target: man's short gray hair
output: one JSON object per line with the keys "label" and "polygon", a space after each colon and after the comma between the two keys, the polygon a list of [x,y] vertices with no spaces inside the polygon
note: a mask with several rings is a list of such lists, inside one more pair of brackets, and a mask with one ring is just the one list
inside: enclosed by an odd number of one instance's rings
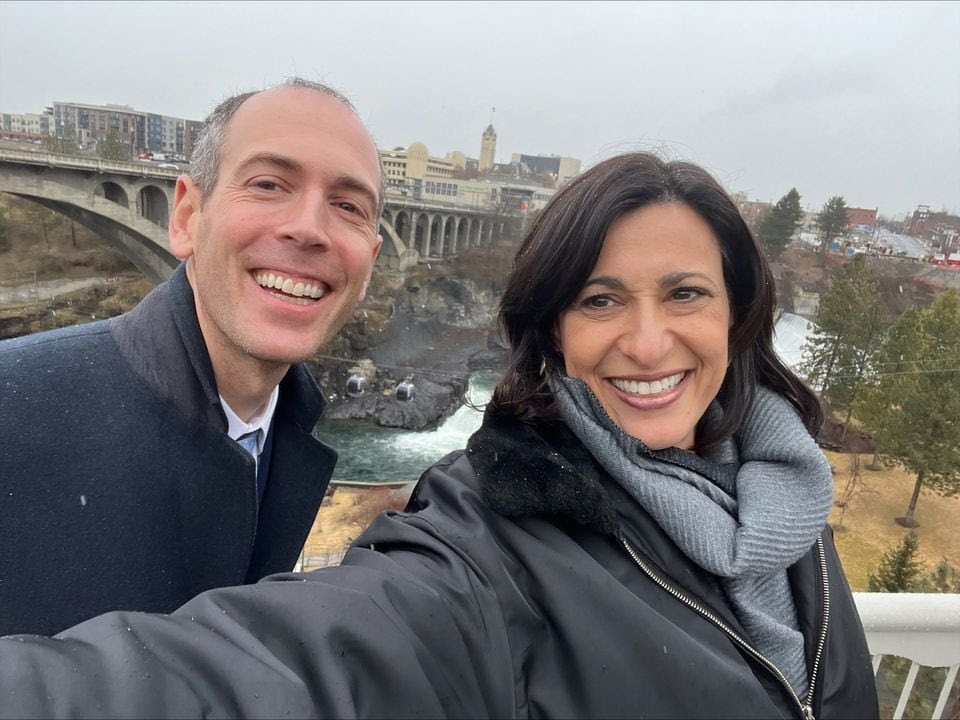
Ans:
{"label": "man's short gray hair", "polygon": [[[292,76],[280,84],[261,90],[242,93],[229,97],[216,106],[207,118],[205,126],[201,131],[192,152],[189,173],[192,180],[199,188],[204,201],[211,195],[217,181],[223,146],[228,125],[238,108],[249,98],[264,91],[281,87],[296,87],[309,89],[325,94],[341,103],[357,116],[356,109],[348,98],[339,91],[324,84]],[[377,226],[385,199],[386,179],[378,151],[378,162],[380,166],[380,179],[377,214]]]}

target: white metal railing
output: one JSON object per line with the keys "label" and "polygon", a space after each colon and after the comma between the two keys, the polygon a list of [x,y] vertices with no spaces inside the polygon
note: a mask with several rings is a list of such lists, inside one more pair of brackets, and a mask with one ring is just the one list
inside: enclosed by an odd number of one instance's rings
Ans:
{"label": "white metal railing", "polygon": [[886,655],[909,659],[910,665],[891,716],[895,720],[903,718],[915,689],[917,678],[922,668],[946,668],[946,674],[943,683],[936,695],[931,717],[936,720],[946,717],[947,704],[960,667],[960,594],[882,593],[854,593],[854,597],[866,634],[869,649],[873,657],[873,667],[879,681],[882,661]]}
{"label": "white metal railing", "polygon": [[99,172],[111,172],[175,179],[182,172],[169,168],[162,168],[142,163],[121,161],[105,160],[80,156],[64,155],[54,153],[4,149],[0,149],[0,160],[10,160],[29,164],[76,169],[95,170]]}

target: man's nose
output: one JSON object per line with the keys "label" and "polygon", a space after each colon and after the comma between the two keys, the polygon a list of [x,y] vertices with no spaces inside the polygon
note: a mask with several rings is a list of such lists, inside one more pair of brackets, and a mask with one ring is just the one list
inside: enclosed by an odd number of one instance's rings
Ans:
{"label": "man's nose", "polygon": [[284,238],[304,245],[329,247],[331,242],[330,235],[330,225],[332,218],[332,211],[322,194],[318,192],[306,192],[297,197],[288,207],[281,233]]}
{"label": "man's nose", "polygon": [[652,301],[638,304],[629,312],[625,314],[618,342],[618,349],[625,355],[631,358],[640,368],[652,371],[659,370],[662,362],[669,354],[673,348],[675,340],[675,334],[669,318],[660,304]]}

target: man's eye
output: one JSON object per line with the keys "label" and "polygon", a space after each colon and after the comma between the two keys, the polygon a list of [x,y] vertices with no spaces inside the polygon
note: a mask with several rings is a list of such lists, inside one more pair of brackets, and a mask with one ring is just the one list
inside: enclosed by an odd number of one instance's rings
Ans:
{"label": "man's eye", "polygon": [[279,185],[272,181],[266,180],[261,181],[257,181],[254,185],[256,188],[268,191],[273,191],[279,189]]}
{"label": "man's eye", "polygon": [[346,200],[336,202],[337,207],[347,213],[356,217],[356,219],[367,223],[374,213],[369,208],[362,204]]}

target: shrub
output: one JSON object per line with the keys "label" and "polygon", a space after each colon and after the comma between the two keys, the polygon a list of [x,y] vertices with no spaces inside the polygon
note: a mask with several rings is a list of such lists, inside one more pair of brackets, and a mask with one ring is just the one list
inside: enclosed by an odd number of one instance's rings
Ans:
{"label": "shrub", "polygon": [[876,574],[870,573],[868,577],[868,592],[909,592],[913,590],[918,577],[921,572],[921,566],[916,557],[918,546],[918,539],[916,533],[911,532],[903,538],[899,544],[885,553],[881,559]]}

